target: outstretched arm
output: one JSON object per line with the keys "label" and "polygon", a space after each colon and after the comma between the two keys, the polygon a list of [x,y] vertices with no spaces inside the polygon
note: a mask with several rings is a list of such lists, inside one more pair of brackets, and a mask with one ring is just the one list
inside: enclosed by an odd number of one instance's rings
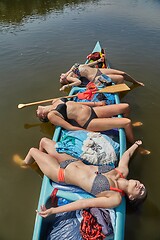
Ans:
{"label": "outstretched arm", "polygon": [[76,102],[79,104],[85,105],[93,107],[105,106],[106,104],[106,102],[104,101],[100,101],[98,102]]}
{"label": "outstretched arm", "polygon": [[144,86],[144,83],[138,81],[131,77],[129,74],[125,73],[124,74],[124,79],[129,82],[132,82],[133,84],[137,84],[141,86]]}
{"label": "outstretched arm", "polygon": [[[93,66],[101,62],[104,62],[104,56],[102,56],[102,57],[95,61],[84,64],[84,65]],[[67,76],[72,72],[75,67],[75,65],[73,65],[67,73],[66,71],[66,76]]]}
{"label": "outstretched arm", "polygon": [[128,169],[129,162],[136,149],[143,143],[141,142],[143,141],[139,140],[135,142],[129,149],[125,151],[120,160],[117,168],[118,169],[122,172],[123,176],[125,177],[127,176],[129,172],[129,167]]}
{"label": "outstretched arm", "polygon": [[44,206],[41,207],[41,211],[37,211],[37,212],[40,216],[45,217],[50,216],[48,215],[64,212],[70,212],[72,211],[84,209],[92,207],[103,208],[113,208],[117,206],[121,203],[121,198],[120,194],[112,192],[113,193],[110,193],[108,197],[102,197],[86,199],[81,199],[71,203],[61,206],[54,208],[53,207],[48,209]]}
{"label": "outstretched arm", "polygon": [[78,78],[74,76],[72,76],[72,73],[68,75],[67,78],[68,82],[70,82],[69,87],[76,86],[80,85],[81,84],[81,80]]}
{"label": "outstretched arm", "polygon": [[91,63],[85,64],[91,67],[101,62],[104,62],[104,57],[101,57],[101,58],[93,62],[89,62]]}
{"label": "outstretched arm", "polygon": [[69,83],[70,84],[67,84],[61,87],[60,90],[61,91],[63,91],[67,88],[75,86],[79,86],[81,84],[81,80],[80,80],[77,78],[72,76],[73,74],[71,71],[66,77],[66,78]]}

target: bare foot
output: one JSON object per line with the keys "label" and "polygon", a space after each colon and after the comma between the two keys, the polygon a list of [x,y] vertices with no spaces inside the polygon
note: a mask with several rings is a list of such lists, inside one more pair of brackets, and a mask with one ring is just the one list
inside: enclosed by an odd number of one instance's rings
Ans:
{"label": "bare foot", "polygon": [[149,155],[151,152],[149,150],[142,148],[144,147],[139,147],[138,151],[139,151],[140,154],[145,155]]}
{"label": "bare foot", "polygon": [[22,168],[24,168],[25,169],[30,167],[40,175],[40,177],[43,177],[44,175],[38,166],[35,162],[30,165],[25,163],[23,159],[17,154],[16,154],[14,155],[13,156],[13,161]]}
{"label": "bare foot", "polygon": [[132,123],[133,128],[134,127],[138,127],[143,125],[143,123],[141,122],[134,122],[136,123]]}
{"label": "bare foot", "polygon": [[24,161],[18,154],[14,154],[16,155],[13,155],[13,161],[22,168],[28,168],[29,167]]}

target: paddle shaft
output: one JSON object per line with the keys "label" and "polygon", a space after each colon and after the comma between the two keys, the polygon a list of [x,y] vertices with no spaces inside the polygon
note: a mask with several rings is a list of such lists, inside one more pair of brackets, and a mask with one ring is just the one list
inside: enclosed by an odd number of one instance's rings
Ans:
{"label": "paddle shaft", "polygon": [[[103,92],[110,93],[115,93],[125,91],[131,90],[130,89],[127,85],[123,83],[124,84],[120,84],[109,86],[106,87],[101,89],[94,92],[93,93]],[[72,98],[78,96],[78,93],[74,95],[70,95],[62,97],[55,98],[39,101],[23,104],[19,104],[18,107],[19,109],[29,106],[37,105],[40,104],[50,102],[56,99],[65,98]]]}
{"label": "paddle shaft", "polygon": [[[62,97],[57,97],[59,98],[55,98],[44,100],[42,100],[34,102],[23,104],[19,104],[18,107],[20,109],[28,106],[32,106],[45,103],[50,102],[57,99],[57,100],[62,98]],[[72,98],[77,96],[77,94],[73,95],[63,96],[64,99],[65,98]]]}

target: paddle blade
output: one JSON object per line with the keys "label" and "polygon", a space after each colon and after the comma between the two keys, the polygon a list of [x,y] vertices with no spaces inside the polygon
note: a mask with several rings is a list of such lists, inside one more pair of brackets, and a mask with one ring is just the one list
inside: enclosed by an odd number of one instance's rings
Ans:
{"label": "paddle blade", "polygon": [[126,91],[129,91],[131,89],[124,83],[120,84],[118,84],[106,87],[98,91],[99,92],[114,93]]}

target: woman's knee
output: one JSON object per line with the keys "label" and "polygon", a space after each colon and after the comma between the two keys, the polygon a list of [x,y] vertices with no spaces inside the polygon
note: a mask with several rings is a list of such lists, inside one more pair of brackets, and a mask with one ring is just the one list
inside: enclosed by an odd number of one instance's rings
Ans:
{"label": "woman's knee", "polygon": [[122,74],[120,75],[119,76],[118,82],[120,83],[123,83],[125,79],[124,75]]}
{"label": "woman's knee", "polygon": [[40,140],[40,144],[39,144],[41,148],[45,148],[45,146],[48,146],[52,144],[54,145],[56,143],[50,139],[49,139],[45,137],[44,137]]}
{"label": "woman's knee", "polygon": [[29,154],[32,155],[30,156],[34,158],[34,155],[37,153],[38,149],[33,147],[29,150]]}
{"label": "woman's knee", "polygon": [[127,111],[127,114],[130,110],[130,107],[128,103],[123,103],[123,105],[126,113]]}
{"label": "woman's knee", "polygon": [[40,141],[39,145],[42,146],[44,146],[46,144],[47,138],[45,137],[43,137]]}
{"label": "woman's knee", "polygon": [[131,125],[131,120],[128,118],[124,118],[124,125],[127,126]]}

